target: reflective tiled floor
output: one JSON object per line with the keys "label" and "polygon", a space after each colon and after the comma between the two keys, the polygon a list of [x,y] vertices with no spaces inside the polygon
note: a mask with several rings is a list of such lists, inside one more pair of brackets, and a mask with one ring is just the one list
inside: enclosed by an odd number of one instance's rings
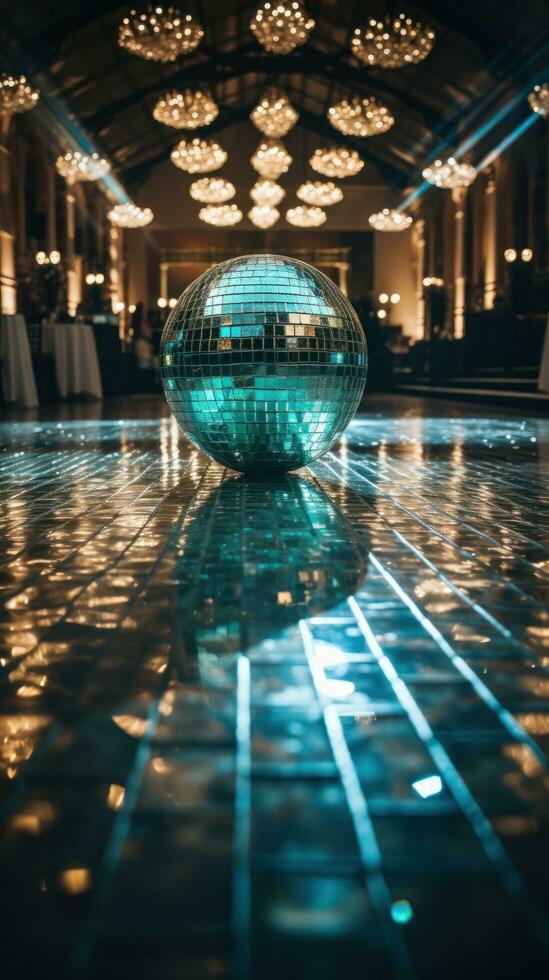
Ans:
{"label": "reflective tiled floor", "polygon": [[2,925],[1,964],[7,978],[135,978],[167,980],[369,977],[424,979],[546,977],[549,942],[548,832],[549,666],[547,511],[544,507],[549,457],[549,422],[498,417],[463,406],[463,417],[442,404],[371,400],[371,412],[352,423],[344,442],[310,469],[269,484],[247,481],[209,462],[181,439],[159,400],[117,407],[118,417],[25,421],[0,425],[1,516],[0,782]]}

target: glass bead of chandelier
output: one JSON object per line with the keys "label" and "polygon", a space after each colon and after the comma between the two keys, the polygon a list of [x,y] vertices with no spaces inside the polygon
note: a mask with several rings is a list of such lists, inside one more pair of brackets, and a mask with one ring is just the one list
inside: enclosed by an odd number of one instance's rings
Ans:
{"label": "glass bead of chandelier", "polygon": [[261,142],[250,161],[253,168],[263,177],[275,180],[288,170],[293,161],[293,159],[280,140],[272,139],[266,139]]}
{"label": "glass bead of chandelier", "polygon": [[267,2],[258,10],[250,23],[250,28],[259,43],[268,51],[275,54],[288,54],[306,42],[315,25],[314,19],[308,16],[302,11],[300,3],[295,0],[291,3],[274,1],[274,3]]}
{"label": "glass bead of chandelier", "polygon": [[264,205],[254,205],[248,213],[249,220],[257,227],[264,230],[273,226],[280,219],[280,213],[275,206]]}
{"label": "glass bead of chandelier", "polygon": [[272,180],[267,178],[263,178],[256,181],[250,192],[250,196],[256,205],[262,205],[276,207],[284,198],[287,192],[279,184]]}
{"label": "glass bead of chandelier", "polygon": [[109,221],[115,226],[125,228],[140,228],[149,224],[153,219],[154,215],[150,208],[142,208],[130,202],[116,205],[108,214]]}
{"label": "glass bead of chandelier", "polygon": [[439,159],[435,160],[433,164],[428,166],[422,171],[422,175],[425,180],[434,186],[445,189],[451,189],[470,186],[474,181],[477,175],[474,167],[470,164],[459,161],[452,157],[444,161]]}
{"label": "glass bead of chandelier", "polygon": [[402,13],[397,16],[386,15],[381,21],[372,16],[365,28],[356,27],[351,43],[352,52],[368,66],[384,68],[398,68],[408,64],[416,64],[424,60],[432,50],[437,35],[430,26],[413,21],[411,17]]}
{"label": "glass bead of chandelier", "polygon": [[179,56],[189,54],[197,48],[204,35],[204,30],[189,14],[183,15],[177,8],[171,7],[150,6],[145,12],[139,13],[132,9],[119,26],[118,37],[119,46],[132,53],[147,60],[164,63],[175,62]]}
{"label": "glass bead of chandelier", "polygon": [[306,204],[321,207],[327,207],[335,205],[343,200],[343,193],[341,189],[331,181],[306,181],[298,188],[296,193],[298,198]]}
{"label": "glass bead of chandelier", "polygon": [[223,204],[221,205],[208,205],[202,208],[199,213],[199,218],[206,223],[214,226],[223,227],[228,227],[236,224],[242,220],[242,213],[236,204]]}
{"label": "glass bead of chandelier", "polygon": [[528,96],[528,101],[532,111],[544,117],[549,116],[549,83],[537,84]]}
{"label": "glass bead of chandelier", "polygon": [[332,126],[346,135],[358,137],[371,137],[388,131],[393,125],[395,120],[389,109],[376,101],[375,96],[368,97],[354,96],[349,99],[344,98],[328,109],[328,119]]}
{"label": "glass bead of chandelier", "polygon": [[15,76],[4,74],[0,76],[0,115],[5,114],[11,116],[23,112],[28,111],[34,108],[39,100],[39,93],[27,80],[25,75]]}
{"label": "glass bead of chandelier", "polygon": [[228,159],[228,154],[217,142],[211,139],[201,139],[196,137],[191,140],[181,139],[171,153],[170,159],[174,165],[185,172],[191,174],[206,174],[220,169]]}
{"label": "glass bead of chandelier", "polygon": [[207,91],[186,89],[182,92],[173,91],[167,93],[158,100],[153,109],[153,116],[158,122],[174,128],[192,130],[210,125],[219,114],[219,106]]}
{"label": "glass bead of chandelier", "polygon": [[110,165],[106,159],[102,158],[96,152],[88,155],[78,151],[70,151],[56,158],[56,171],[71,184],[77,182],[98,180],[105,176],[111,169]]}
{"label": "glass bead of chandelier", "polygon": [[190,196],[195,200],[205,204],[221,204],[226,202],[235,196],[236,191],[233,183],[221,177],[203,177],[193,182],[189,189]]}
{"label": "glass bead of chandelier", "polygon": [[334,146],[326,148],[319,148],[315,150],[309,161],[311,168],[326,177],[342,179],[358,174],[364,166],[364,162],[360,157],[356,150],[350,150],[344,147]]}
{"label": "glass bead of chandelier", "polygon": [[250,118],[257,129],[267,136],[277,138],[284,136],[294,127],[299,117],[298,113],[291,104],[286,95],[276,88],[269,88],[260,101],[251,112]]}
{"label": "glass bead of chandelier", "polygon": [[291,224],[297,227],[305,228],[318,227],[324,223],[327,219],[326,212],[318,206],[299,205],[286,211],[286,220]]}
{"label": "glass bead of chandelier", "polygon": [[399,232],[404,230],[411,226],[413,220],[411,216],[393,209],[386,208],[379,212],[369,216],[369,223],[376,231],[391,232]]}

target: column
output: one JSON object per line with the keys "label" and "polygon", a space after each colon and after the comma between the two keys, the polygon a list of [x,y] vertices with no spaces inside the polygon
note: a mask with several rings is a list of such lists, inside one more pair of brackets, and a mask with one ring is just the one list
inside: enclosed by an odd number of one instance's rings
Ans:
{"label": "column", "polygon": [[496,190],[495,171],[492,166],[488,171],[485,190],[484,225],[484,309],[493,309],[497,288],[497,232],[496,209]]}
{"label": "column", "polygon": [[452,199],[454,203],[454,307],[453,315],[454,327],[454,338],[458,339],[464,336],[464,319],[466,290],[465,267],[465,206],[466,188],[453,188],[452,193]]}
{"label": "column", "polygon": [[16,312],[17,302],[14,249],[15,243],[11,186],[11,156],[8,146],[8,142],[10,126],[10,117],[3,113],[0,117],[0,300],[1,312],[10,314]]}
{"label": "column", "polygon": [[167,263],[161,262],[159,267],[160,275],[160,296],[169,299],[168,288],[168,282],[169,264]]}
{"label": "column", "polygon": [[67,304],[69,315],[74,316],[81,297],[80,293],[79,272],[76,261],[75,250],[75,196],[74,185],[67,180],[66,185],[66,258],[67,280]]}
{"label": "column", "polygon": [[56,200],[56,172],[54,163],[48,160],[46,175],[47,213],[47,229],[46,233],[47,239],[47,252],[57,250]]}
{"label": "column", "polygon": [[348,294],[347,279],[348,267],[346,264],[341,263],[338,267],[339,287],[342,292],[346,297]]}
{"label": "column", "polygon": [[414,223],[414,235],[416,275],[416,338],[420,340],[425,338],[425,304],[423,280],[425,276],[425,221],[422,218]]}

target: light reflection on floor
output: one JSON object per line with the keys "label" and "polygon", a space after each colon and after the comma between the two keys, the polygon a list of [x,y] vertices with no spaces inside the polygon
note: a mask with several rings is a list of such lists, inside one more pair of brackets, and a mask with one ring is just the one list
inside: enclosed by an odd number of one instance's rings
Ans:
{"label": "light reflection on floor", "polygon": [[447,413],[415,416],[407,400],[405,416],[376,414],[355,420],[342,443],[309,470],[269,484],[251,483],[209,462],[184,442],[169,418],[58,419],[0,424],[1,584],[4,606],[0,627],[0,808],[8,948],[16,976],[172,978],[309,976],[324,980],[343,974],[406,978],[543,976],[547,953],[547,846],[549,717],[546,497],[549,422]]}

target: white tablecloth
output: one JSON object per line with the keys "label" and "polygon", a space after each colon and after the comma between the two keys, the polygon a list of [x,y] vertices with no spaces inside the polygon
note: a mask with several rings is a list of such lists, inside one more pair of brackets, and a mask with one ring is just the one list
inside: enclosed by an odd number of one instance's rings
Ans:
{"label": "white tablecloth", "polygon": [[34,408],[38,406],[38,398],[24,317],[20,314],[9,315],[2,313],[0,325],[0,357],[2,361],[2,373],[4,400],[8,403],[14,402],[26,408]]}
{"label": "white tablecloth", "polygon": [[42,329],[42,353],[53,354],[57,384],[60,396],[65,399],[68,394],[87,394],[97,398],[102,398],[103,394],[95,339],[92,327],[87,324],[57,323],[53,324],[45,324]]}

